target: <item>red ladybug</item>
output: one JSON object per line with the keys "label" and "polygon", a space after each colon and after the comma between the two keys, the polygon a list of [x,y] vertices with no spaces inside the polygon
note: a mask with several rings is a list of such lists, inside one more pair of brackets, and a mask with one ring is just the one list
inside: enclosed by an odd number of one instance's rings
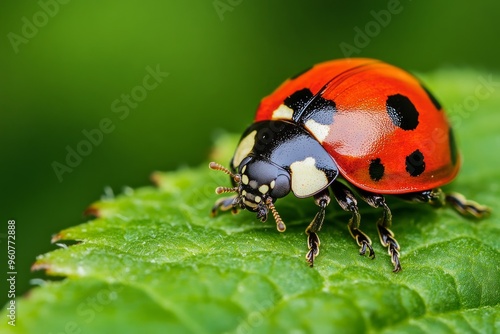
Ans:
{"label": "red ladybug", "polygon": [[211,212],[244,209],[256,212],[259,219],[266,221],[269,210],[273,214],[279,232],[284,232],[286,227],[274,205],[275,201],[291,192],[298,198],[313,197],[320,210],[306,229],[309,252],[305,256],[311,267],[319,251],[320,242],[317,233],[321,228],[332,193],[342,209],[353,213],[347,227],[360,248],[360,254],[374,257],[371,239],[360,230],[360,217],[355,194],[371,206],[383,209],[383,215],[377,224],[380,241],[387,248],[396,272],[401,270],[399,255],[400,247],[391,230],[392,215],[383,195],[396,195],[406,200],[427,203],[439,206],[449,203],[461,213],[481,217],[488,213],[489,209],[454,193],[445,195],[439,187],[453,180],[460,167],[460,156],[455,143],[453,133],[442,107],[433,95],[414,77],[401,69],[380,61],[371,59],[344,59],[318,64],[300,75],[287,80],[271,95],[263,99],[256,113],[255,121],[243,134],[228,169],[212,161],[210,168],[222,171],[231,176],[233,187],[217,187],[216,193],[236,192],[234,196],[218,199]]}

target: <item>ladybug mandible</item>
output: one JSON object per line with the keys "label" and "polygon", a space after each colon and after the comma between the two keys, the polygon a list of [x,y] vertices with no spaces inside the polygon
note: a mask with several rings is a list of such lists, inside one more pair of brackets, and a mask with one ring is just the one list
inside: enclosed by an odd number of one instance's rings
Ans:
{"label": "ladybug mandible", "polygon": [[382,245],[387,248],[396,273],[401,270],[399,255],[400,247],[391,230],[392,215],[383,195],[395,195],[405,200],[442,206],[449,202],[460,214],[482,217],[489,212],[488,208],[468,200],[456,193],[444,194],[440,187],[453,180],[459,170],[460,158],[448,120],[439,102],[416,78],[401,69],[380,61],[371,59],[346,59],[321,63],[298,76],[287,80],[272,94],[262,100],[256,114],[255,121],[243,134],[228,169],[214,162],[210,163],[210,168],[222,171],[230,176],[233,187],[217,187],[217,194],[235,192],[234,196],[218,199],[212,210],[213,216],[219,211],[245,209],[255,212],[260,220],[265,221],[270,210],[275,220],[278,231],[283,232],[286,227],[275,207],[275,201],[291,192],[298,198],[313,197],[320,210],[306,229],[308,251],[306,258],[312,268],[321,243],[317,234],[323,224],[326,207],[330,204],[332,194],[342,209],[352,213],[348,229],[360,248],[360,254],[374,257],[371,239],[360,228],[360,215],[355,194],[371,206],[383,210],[382,218],[377,223],[378,232]]}

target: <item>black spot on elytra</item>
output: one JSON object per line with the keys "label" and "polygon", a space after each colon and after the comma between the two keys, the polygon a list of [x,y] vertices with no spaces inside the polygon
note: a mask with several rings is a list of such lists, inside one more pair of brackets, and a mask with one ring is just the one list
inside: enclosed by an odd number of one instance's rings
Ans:
{"label": "black spot on elytra", "polygon": [[458,153],[456,144],[453,131],[451,127],[449,130],[449,143],[451,159],[452,164],[454,165],[457,163]]}
{"label": "black spot on elytra", "polygon": [[333,122],[333,116],[336,111],[336,105],[334,101],[326,99],[319,95],[314,96],[308,88],[304,88],[295,92],[284,100],[285,105],[293,110],[293,115],[292,117],[295,122],[304,124],[309,120],[313,120],[320,124],[329,125]]}
{"label": "black spot on elytra", "polygon": [[434,96],[425,86],[421,84],[422,87],[437,110],[441,110],[442,108],[441,104],[439,102]]}
{"label": "black spot on elytra", "polygon": [[418,118],[419,114],[412,102],[406,96],[399,94],[388,96],[386,102],[386,106],[387,112],[393,123],[397,126],[404,130],[414,130],[419,123]]}
{"label": "black spot on elytra", "polygon": [[293,80],[297,78],[303,74],[307,72],[313,68],[313,66],[310,67],[305,69],[291,77],[290,79]]}
{"label": "black spot on elytra", "polygon": [[385,169],[384,165],[381,162],[381,158],[377,158],[370,161],[369,172],[370,178],[374,181],[378,181],[383,177]]}
{"label": "black spot on elytra", "polygon": [[410,175],[414,177],[418,176],[423,173],[425,169],[425,164],[423,155],[418,149],[416,150],[406,157],[406,170]]}
{"label": "black spot on elytra", "polygon": [[293,110],[295,114],[301,110],[305,107],[308,101],[310,101],[313,96],[312,92],[307,88],[305,88],[295,92],[284,100],[285,105]]}

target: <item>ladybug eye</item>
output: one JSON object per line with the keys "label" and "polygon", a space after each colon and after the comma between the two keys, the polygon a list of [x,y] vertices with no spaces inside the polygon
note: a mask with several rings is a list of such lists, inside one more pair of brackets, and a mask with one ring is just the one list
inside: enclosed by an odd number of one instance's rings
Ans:
{"label": "ladybug eye", "polygon": [[238,168],[237,168],[240,174],[245,174],[245,173],[247,169],[247,165],[254,159],[250,156],[246,156],[241,162]]}
{"label": "ladybug eye", "polygon": [[280,198],[286,196],[290,191],[290,179],[285,175],[281,174],[274,180],[270,183],[270,187],[271,191],[270,193],[271,197],[276,198]]}

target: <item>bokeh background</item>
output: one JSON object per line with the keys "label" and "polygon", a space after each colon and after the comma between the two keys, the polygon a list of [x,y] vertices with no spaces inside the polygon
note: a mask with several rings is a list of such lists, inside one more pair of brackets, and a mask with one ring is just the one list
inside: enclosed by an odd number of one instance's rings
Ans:
{"label": "bokeh background", "polygon": [[[37,255],[56,248],[50,241],[51,236],[64,228],[84,222],[84,208],[101,197],[121,193],[124,188],[148,185],[150,172],[197,165],[205,160],[213,139],[221,131],[240,132],[250,123],[258,102],[286,78],[320,61],[351,56],[378,58],[418,73],[423,73],[444,67],[484,69],[492,73],[500,71],[499,23],[500,1],[453,1],[425,2],[405,0],[397,1],[302,1],[272,2],[261,0],[143,1],[79,1],[59,0],[23,1],[6,0],[0,3],[0,171],[1,253],[6,254],[7,219],[16,219],[17,289],[18,295],[28,290],[31,278],[43,277],[42,273],[30,273],[30,267]],[[104,121],[107,132],[94,137],[95,144],[85,147],[85,132],[96,133]],[[70,167],[66,161],[68,151],[79,149],[86,153],[79,162],[74,156]],[[158,85],[150,78],[144,83],[145,76],[155,70],[161,72]],[[1,255],[1,268],[6,268],[6,256]],[[6,293],[1,292],[2,305],[6,300]],[[54,163],[58,163],[59,177],[54,169]]]}

